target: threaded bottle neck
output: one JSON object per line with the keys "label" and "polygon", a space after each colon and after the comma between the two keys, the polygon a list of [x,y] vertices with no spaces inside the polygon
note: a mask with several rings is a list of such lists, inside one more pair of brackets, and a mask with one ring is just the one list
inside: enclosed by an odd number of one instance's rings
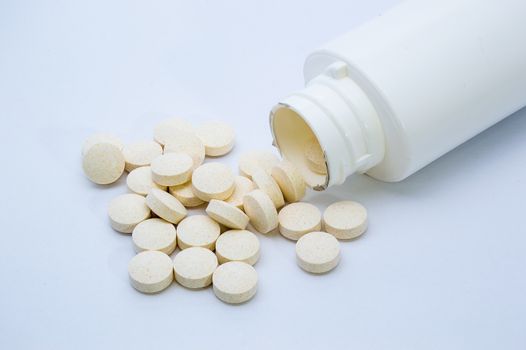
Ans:
{"label": "threaded bottle neck", "polygon": [[[377,113],[370,101],[363,91],[347,74],[347,66],[340,61],[329,66],[324,73],[311,80],[305,88],[292,94],[280,102],[271,113],[271,127],[275,143],[284,157],[296,165],[309,185],[318,190],[322,190],[330,186],[343,183],[348,176],[356,172],[363,173],[380,162],[384,155],[384,136]],[[326,175],[312,168],[304,152],[312,139],[317,140],[326,165]]]}

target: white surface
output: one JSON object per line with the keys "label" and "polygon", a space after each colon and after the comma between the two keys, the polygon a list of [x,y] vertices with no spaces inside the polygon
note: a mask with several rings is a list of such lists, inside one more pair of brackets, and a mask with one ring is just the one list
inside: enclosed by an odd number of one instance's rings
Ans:
{"label": "white surface", "polygon": [[335,200],[356,199],[369,209],[370,229],[358,240],[342,244],[342,262],[333,272],[322,276],[308,275],[295,265],[294,243],[277,235],[261,236],[261,259],[255,266],[259,275],[259,289],[255,298],[245,305],[232,306],[219,302],[210,289],[192,292],[175,284],[157,296],[140,295],[128,284],[127,263],[134,253],[130,236],[112,231],[106,213],[109,200],[126,191],[124,178],[109,188],[96,186],[84,178],[79,157],[84,138],[97,131],[113,132],[129,142],[151,137],[154,125],[164,117],[174,115],[191,118],[195,122],[214,117],[231,122],[236,128],[238,144],[228,159],[233,167],[237,155],[249,149],[269,146],[268,111],[281,96],[301,86],[303,57],[313,48],[386,9],[393,1],[299,2],[193,2],[181,3],[137,2],[2,2],[0,6],[0,99],[2,147],[0,153],[3,169],[2,250],[0,254],[0,349],[123,348],[160,347],[245,349],[292,348],[401,349],[524,349],[526,345],[526,270],[524,205],[526,193],[526,110],[519,112],[399,184],[386,184],[361,175],[326,193],[308,195],[322,208]]}

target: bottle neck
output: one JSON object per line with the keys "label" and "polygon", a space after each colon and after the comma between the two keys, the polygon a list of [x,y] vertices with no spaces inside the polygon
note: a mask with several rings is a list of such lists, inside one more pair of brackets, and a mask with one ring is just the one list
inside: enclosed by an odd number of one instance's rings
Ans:
{"label": "bottle neck", "polygon": [[[385,146],[383,131],[376,111],[367,96],[357,84],[349,78],[346,63],[336,62],[331,65],[321,74],[310,81],[305,88],[292,94],[283,100],[272,110],[270,118],[274,142],[284,157],[296,165],[309,185],[315,189],[322,190],[330,186],[343,183],[347,177],[356,172],[363,173],[375,166],[383,159]],[[325,162],[326,174],[314,171],[306,159],[305,148],[313,138],[317,140]]]}

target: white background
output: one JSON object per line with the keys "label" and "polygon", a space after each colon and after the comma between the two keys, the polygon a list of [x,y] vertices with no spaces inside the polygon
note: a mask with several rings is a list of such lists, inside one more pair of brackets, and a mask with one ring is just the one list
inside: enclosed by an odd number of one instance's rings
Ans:
{"label": "white background", "polygon": [[322,349],[525,349],[526,345],[526,210],[526,110],[520,111],[399,184],[384,184],[362,175],[353,177],[343,186],[307,197],[322,208],[337,199],[356,199],[369,208],[370,228],[361,239],[342,243],[342,262],[336,270],[324,276],[309,275],[295,266],[294,243],[277,235],[261,236],[262,256],[256,267],[261,281],[255,299],[241,306],[228,306],[215,298],[211,289],[191,291],[174,284],[168,290],[153,296],[139,294],[127,282],[127,263],[134,254],[129,236],[114,232],[109,226],[106,211],[109,200],[126,191],[124,179],[109,187],[98,187],[84,178],[80,165],[80,150],[83,139],[95,131],[113,132],[127,142],[151,138],[153,125],[167,116],[181,116],[195,123],[213,118],[229,121],[237,131],[236,150],[225,159],[235,168],[239,153],[254,148],[269,148],[268,111],[279,98],[302,86],[302,62],[311,49],[385,11],[397,1],[134,1],[0,1],[0,132],[1,188],[4,200],[0,214],[0,349],[122,348],[229,349],[313,348]]}

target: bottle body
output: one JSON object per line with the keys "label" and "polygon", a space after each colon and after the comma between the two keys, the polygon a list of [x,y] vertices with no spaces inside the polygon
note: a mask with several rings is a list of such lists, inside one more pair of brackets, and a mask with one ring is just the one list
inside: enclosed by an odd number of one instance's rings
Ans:
{"label": "bottle body", "polygon": [[[291,108],[306,124],[318,140],[324,153],[327,166],[327,178],[311,177],[310,185],[319,189],[342,182],[353,172],[362,172],[384,181],[400,181],[475,135],[526,105],[526,43],[520,39],[526,32],[526,22],[522,17],[526,10],[526,2],[519,0],[444,0],[418,0],[404,2],[382,16],[333,41],[311,54],[306,61],[304,70],[307,87],[283,100],[281,107]],[[277,108],[272,115],[274,140],[286,158],[288,152],[281,145],[286,136],[278,130],[280,122],[276,122]],[[332,124],[333,128],[328,129],[322,124]]]}

